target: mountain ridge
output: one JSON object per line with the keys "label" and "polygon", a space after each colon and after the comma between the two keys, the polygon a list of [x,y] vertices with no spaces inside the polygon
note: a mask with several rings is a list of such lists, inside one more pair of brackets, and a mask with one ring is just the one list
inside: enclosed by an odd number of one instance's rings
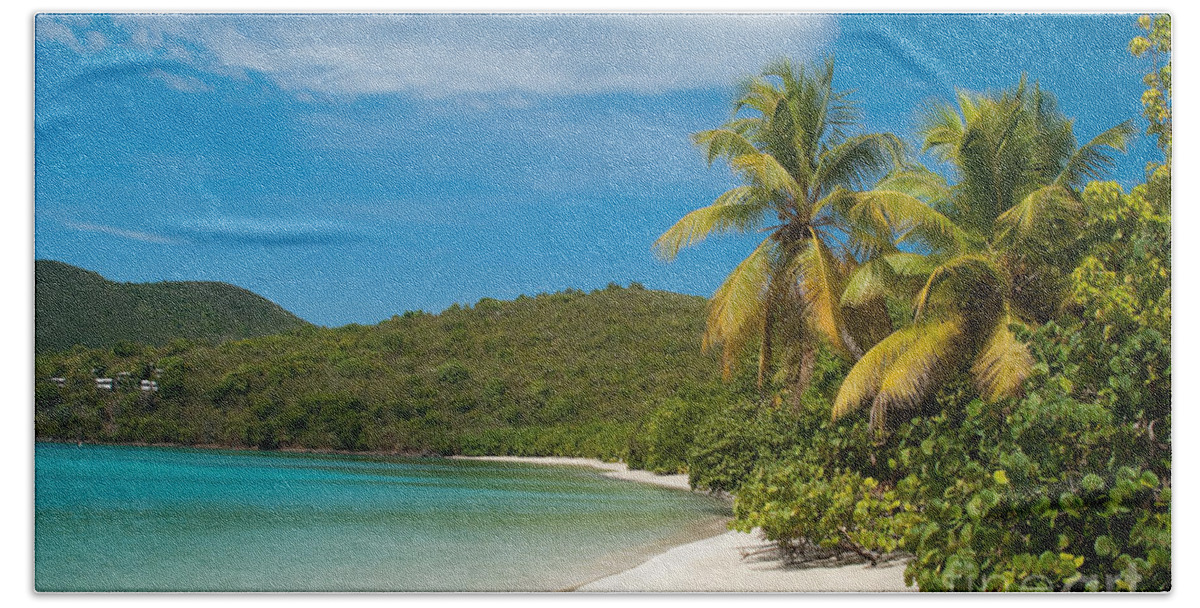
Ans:
{"label": "mountain ridge", "polygon": [[68,349],[76,345],[92,348],[109,348],[123,341],[160,346],[176,338],[219,342],[280,333],[310,324],[265,297],[228,283],[200,281],[166,281],[146,283],[125,283],[109,280],[96,272],[58,261],[44,259],[35,261],[35,353],[41,354]]}

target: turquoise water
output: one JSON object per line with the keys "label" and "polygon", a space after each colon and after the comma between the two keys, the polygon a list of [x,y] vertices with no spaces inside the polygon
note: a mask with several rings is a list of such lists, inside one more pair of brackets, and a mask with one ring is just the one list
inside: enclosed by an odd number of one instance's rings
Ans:
{"label": "turquoise water", "polygon": [[554,590],[572,587],[633,565],[663,548],[714,533],[729,511],[723,503],[704,496],[609,479],[587,468],[429,459],[162,448],[36,444],[35,587],[42,591],[325,591]]}

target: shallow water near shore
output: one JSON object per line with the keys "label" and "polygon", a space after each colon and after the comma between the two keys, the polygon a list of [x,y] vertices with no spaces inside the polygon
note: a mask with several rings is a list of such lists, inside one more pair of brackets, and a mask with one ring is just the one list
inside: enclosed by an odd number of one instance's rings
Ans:
{"label": "shallow water near shore", "polygon": [[633,566],[668,547],[718,533],[729,512],[725,502],[705,496],[607,478],[588,468],[436,459],[38,443],[35,449],[35,587],[41,591],[502,591],[568,589]]}

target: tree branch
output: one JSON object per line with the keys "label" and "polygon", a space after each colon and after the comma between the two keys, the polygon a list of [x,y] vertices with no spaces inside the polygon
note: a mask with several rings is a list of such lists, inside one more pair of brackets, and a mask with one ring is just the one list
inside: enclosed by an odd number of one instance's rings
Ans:
{"label": "tree branch", "polygon": [[844,526],[840,526],[839,530],[843,538],[843,545],[848,549],[870,561],[872,566],[877,566],[880,559],[878,554],[863,547],[852,540]]}

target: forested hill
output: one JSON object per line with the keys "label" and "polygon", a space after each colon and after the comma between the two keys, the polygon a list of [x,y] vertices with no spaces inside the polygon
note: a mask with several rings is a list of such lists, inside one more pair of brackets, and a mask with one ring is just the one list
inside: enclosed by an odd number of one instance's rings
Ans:
{"label": "forested hill", "polygon": [[[639,421],[667,399],[726,400],[732,389],[722,382],[717,354],[700,352],[706,305],[705,298],[644,289],[636,283],[627,288],[615,285],[588,293],[576,290],[501,301],[486,298],[471,307],[454,306],[439,314],[407,312],[373,326],[305,327],[282,334],[216,344],[173,345],[158,348],[75,351],[38,357],[37,435],[54,439],[409,452],[622,455]],[[159,391],[97,389],[92,371],[110,376],[130,371],[134,386],[139,379],[156,380]]]}
{"label": "forested hill", "polygon": [[96,273],[57,261],[37,260],[35,266],[35,351],[41,353],[66,349],[78,344],[106,349],[121,341],[160,345],[176,338],[219,340],[253,337],[283,332],[308,324],[274,303],[254,293],[226,283],[202,282],[116,283]]}

